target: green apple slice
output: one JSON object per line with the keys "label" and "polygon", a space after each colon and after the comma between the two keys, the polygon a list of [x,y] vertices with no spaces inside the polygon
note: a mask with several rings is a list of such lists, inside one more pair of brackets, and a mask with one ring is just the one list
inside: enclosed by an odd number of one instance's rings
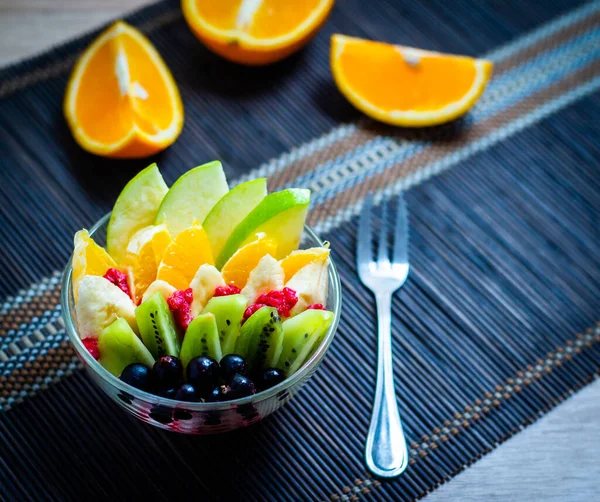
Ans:
{"label": "green apple slice", "polygon": [[241,246],[255,238],[257,233],[264,233],[269,237],[275,239],[278,244],[276,259],[281,259],[297,248],[301,238],[310,200],[310,190],[304,189],[292,188],[269,194],[238,224],[223,247],[216,260],[216,266],[220,269],[227,261]]}
{"label": "green apple slice", "polygon": [[170,234],[174,238],[184,229],[191,227],[194,221],[203,222],[207,215],[213,207],[228,191],[228,185],[220,161],[213,161],[195,168],[182,175],[173,185],[164,198],[156,214],[155,224],[165,223]]}
{"label": "green apple slice", "polygon": [[243,183],[234,188],[222,197],[212,209],[204,220],[203,225],[211,245],[213,256],[217,256],[225,244],[232,232],[243,219],[264,199],[267,194],[267,183],[265,178],[261,178]]}
{"label": "green apple slice", "polygon": [[130,180],[121,192],[114,205],[107,229],[107,251],[118,264],[122,262],[126,255],[126,249],[131,237],[139,230],[153,223],[158,209],[168,189],[156,164],[154,162]]}

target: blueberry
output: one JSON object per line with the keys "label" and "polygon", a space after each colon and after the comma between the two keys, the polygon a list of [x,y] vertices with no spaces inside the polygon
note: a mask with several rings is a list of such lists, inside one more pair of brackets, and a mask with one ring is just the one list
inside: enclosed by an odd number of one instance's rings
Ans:
{"label": "blueberry", "polygon": [[177,357],[166,355],[156,361],[153,367],[154,376],[157,388],[165,390],[179,387],[183,380],[183,367],[181,362]]}
{"label": "blueberry", "polygon": [[157,389],[155,392],[158,396],[170,399],[175,399],[175,395],[178,389],[174,388],[169,388],[171,389]]}
{"label": "blueberry", "polygon": [[149,417],[163,424],[167,424],[172,422],[172,410],[165,406],[160,405],[154,407],[150,410]]}
{"label": "blueberry", "polygon": [[184,383],[176,391],[174,399],[184,401],[194,402],[199,400],[196,390],[194,386],[188,383]]}
{"label": "blueberry", "polygon": [[[203,423],[204,425],[209,426],[216,426],[221,424],[222,422],[219,415],[215,414],[216,415],[209,415]],[[202,429],[200,432],[204,432]]]}
{"label": "blueberry", "polygon": [[265,390],[269,388],[273,387],[278,384],[285,380],[286,376],[283,370],[275,368],[270,368],[265,370],[259,374],[256,380],[257,387],[261,390]]}
{"label": "blueberry", "polygon": [[253,382],[245,376],[237,374],[233,376],[228,385],[224,386],[221,390],[220,400],[223,401],[237,399],[249,396],[256,393],[256,388]]}
{"label": "blueberry", "polygon": [[184,421],[191,420],[193,417],[193,413],[187,410],[175,410],[173,416],[176,420]]}
{"label": "blueberry", "polygon": [[150,391],[152,388],[152,375],[149,368],[140,363],[132,363],[123,369],[120,378],[122,381],[138,389],[145,391]]}
{"label": "blueberry", "polygon": [[244,420],[246,420],[249,415],[252,419],[256,414],[257,416],[257,411],[255,407],[252,403],[247,403],[236,407],[235,411],[240,415],[241,415]]}
{"label": "blueberry", "polygon": [[251,422],[258,418],[260,418],[260,416],[258,412],[254,411],[254,412],[244,415],[242,415],[242,420],[246,422]]}
{"label": "blueberry", "polygon": [[187,369],[187,374],[188,382],[194,386],[201,396],[208,394],[213,389],[217,386],[219,373],[219,363],[214,359],[207,356],[194,357],[188,364]]}
{"label": "blueberry", "polygon": [[229,381],[234,375],[238,374],[242,375],[246,375],[247,371],[247,365],[244,359],[240,356],[236,354],[227,354],[221,359],[220,364],[220,375],[225,381]]}
{"label": "blueberry", "polygon": [[206,402],[217,402],[221,400],[221,387],[216,387],[211,391],[209,392],[205,399]]}
{"label": "blueberry", "polygon": [[123,392],[119,392],[117,395],[118,398],[123,402],[128,405],[131,405],[134,399],[135,398],[131,395],[127,393]]}

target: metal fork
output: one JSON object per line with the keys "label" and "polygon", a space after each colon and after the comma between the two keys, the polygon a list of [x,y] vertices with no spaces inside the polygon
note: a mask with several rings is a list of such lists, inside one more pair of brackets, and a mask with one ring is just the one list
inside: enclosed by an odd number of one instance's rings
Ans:
{"label": "metal fork", "polygon": [[394,386],[393,375],[391,333],[391,300],[393,293],[403,285],[409,273],[408,250],[408,221],[404,198],[401,193],[398,198],[398,207],[394,225],[394,244],[390,261],[388,245],[388,203],[382,203],[381,225],[378,240],[377,260],[372,257],[372,226],[371,221],[372,195],[367,196],[363,206],[359,222],[357,252],[357,266],[360,279],[373,293],[376,299],[378,318],[378,363],[374,407],[367,438],[365,458],[369,470],[377,476],[388,478],[398,476],[406,469],[408,462],[408,453],[398,409]]}

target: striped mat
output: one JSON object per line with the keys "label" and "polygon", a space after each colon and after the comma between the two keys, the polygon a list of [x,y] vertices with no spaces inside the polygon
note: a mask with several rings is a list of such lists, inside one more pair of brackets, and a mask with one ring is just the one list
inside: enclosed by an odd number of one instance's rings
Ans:
{"label": "striped mat", "polygon": [[[234,184],[259,176],[268,176],[271,190],[297,185],[314,190],[310,224],[331,243],[344,288],[344,308],[338,333],[320,370],[293,401],[272,417],[248,429],[216,437],[185,437],[160,431],[136,421],[103,396],[81,370],[64,333],[59,302],[59,274],[69,256],[73,231],[96,222],[110,207],[123,184],[149,161],[109,161],[83,153],[74,143],[61,116],[61,103],[70,67],[94,33],[0,72],[0,260],[0,498],[11,500],[169,500],[193,497],[211,500],[414,500],[430,492],[595,378],[600,366],[600,241],[600,2],[394,1],[339,0],[330,19],[315,41],[294,57],[268,68],[242,68],[223,61],[203,49],[186,27],[176,1],[160,2],[128,18],[148,35],[164,57],[180,87],[186,110],[185,130],[175,145],[156,158],[169,183],[192,166],[219,157]],[[494,77],[482,98],[465,118],[445,126],[410,131],[380,126],[360,116],[335,90],[328,67],[328,39],[335,32],[450,52],[484,56],[495,61]],[[391,482],[378,482],[366,473],[362,457],[374,386],[376,353],[374,301],[357,279],[354,261],[356,218],[366,194],[373,193],[378,204],[405,190],[411,223],[410,279],[393,301],[394,367],[401,412],[410,449],[410,465],[405,475]]]}

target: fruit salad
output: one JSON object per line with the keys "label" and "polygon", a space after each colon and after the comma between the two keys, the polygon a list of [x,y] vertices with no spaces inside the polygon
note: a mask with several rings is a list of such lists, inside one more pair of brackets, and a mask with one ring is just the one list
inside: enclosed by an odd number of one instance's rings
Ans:
{"label": "fruit salad", "polygon": [[144,169],[126,185],[115,203],[107,229],[106,249],[96,244],[85,228],[75,233],[72,280],[78,331],[84,346],[105,369],[131,386],[163,397],[192,402],[226,401],[249,396],[278,384],[298,371],[320,344],[334,319],[334,313],[326,309],[330,245],[298,250],[310,200],[310,190],[292,188],[268,194],[266,179],[257,179],[243,183],[230,190],[220,162],[214,161],[188,171],[168,189],[156,164]]}

